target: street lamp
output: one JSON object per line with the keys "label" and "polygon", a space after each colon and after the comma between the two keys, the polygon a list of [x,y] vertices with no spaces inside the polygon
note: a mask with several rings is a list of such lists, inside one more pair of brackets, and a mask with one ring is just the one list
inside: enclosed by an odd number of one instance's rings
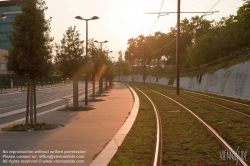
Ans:
{"label": "street lamp", "polygon": [[4,19],[6,18],[6,15],[2,13],[1,14],[1,18]]}
{"label": "street lamp", "polygon": [[[114,52],[112,51],[108,51],[107,54]],[[113,58],[112,56],[111,58]]]}
{"label": "street lamp", "polygon": [[[91,20],[95,20],[100,18],[96,16],[93,16],[93,17],[89,19],[85,19],[80,16],[76,16],[75,18],[77,19],[86,21],[86,60],[88,57],[88,21]],[[87,78],[88,74],[86,70],[85,85],[85,106],[89,105],[88,104],[88,80]]]}
{"label": "street lamp", "polygon": [[135,54],[131,53],[132,61],[132,82],[134,82],[134,55]]}
{"label": "street lamp", "polygon": [[[107,78],[105,78],[105,89],[108,90],[107,87]],[[108,51],[107,54],[114,52],[112,51]],[[111,58],[111,62],[112,64],[112,60]],[[107,57],[109,57],[108,54]],[[112,58],[113,58],[113,57],[112,56]]]}
{"label": "street lamp", "polygon": [[[100,77],[99,86],[99,93],[101,94],[103,90],[103,81],[102,83],[103,79],[102,81],[102,76]],[[100,41],[95,40],[94,42],[99,43],[100,44],[101,54],[102,52],[102,45],[103,43],[107,43],[108,41],[107,40],[99,42]]]}
{"label": "street lamp", "polygon": [[[105,85],[105,89],[108,90],[107,85],[107,78],[105,78],[105,83],[106,81]],[[112,51],[108,51],[107,54],[114,52]],[[112,62],[112,58],[113,58],[115,57],[111,57],[111,64]],[[110,58],[109,55],[108,57]],[[109,84],[109,86],[110,86],[110,85]]]}
{"label": "street lamp", "polygon": [[99,42],[100,41],[95,40],[94,42],[99,43],[101,47],[101,52],[102,50],[102,45],[103,43],[107,43],[108,41],[107,40]]}

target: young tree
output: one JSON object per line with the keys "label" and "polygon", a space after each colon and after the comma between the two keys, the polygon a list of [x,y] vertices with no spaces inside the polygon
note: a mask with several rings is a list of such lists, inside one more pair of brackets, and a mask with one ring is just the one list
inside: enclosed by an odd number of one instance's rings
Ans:
{"label": "young tree", "polygon": [[[50,28],[50,24],[51,18],[47,20],[44,17],[44,12],[47,8],[44,0],[20,0],[20,4],[22,13],[16,16],[13,25],[13,30],[8,36],[11,42],[12,46],[9,53],[6,57],[7,61],[7,69],[21,76],[27,76],[27,86],[28,84],[27,93],[26,118],[26,125],[28,125],[28,118],[30,115],[30,124],[33,125],[37,123],[36,112],[36,102],[35,79],[39,77],[49,76],[52,67],[51,60],[52,45],[50,43],[54,40],[49,36]],[[33,117],[36,119],[34,123]]]}
{"label": "young tree", "polygon": [[91,56],[91,60],[93,64],[93,69],[91,73],[92,77],[92,99],[94,102],[95,98],[95,90],[96,88],[95,89],[96,80],[99,75],[99,73],[98,73],[100,69],[103,64],[103,61],[101,57],[101,53],[100,49],[98,49],[96,48],[94,43],[94,39],[91,39],[89,42],[89,51]]}
{"label": "young tree", "polygon": [[119,65],[117,65],[118,69],[119,80],[120,82],[120,77],[121,73],[120,70],[122,62],[122,58],[123,60],[122,55],[123,54],[121,50],[118,52],[119,55],[117,64]]}
{"label": "young tree", "polygon": [[82,72],[83,67],[82,69],[84,63],[88,61],[87,60],[83,58],[84,47],[83,45],[84,41],[79,40],[80,35],[78,31],[76,31],[76,27],[75,26],[73,27],[69,27],[65,34],[63,34],[63,38],[61,41],[61,45],[57,44],[56,45],[55,47],[56,51],[56,55],[55,60],[57,67],[58,70],[61,71],[63,77],[65,78],[70,77],[73,81],[73,105],[74,109],[78,109],[78,79]]}
{"label": "young tree", "polygon": [[[107,67],[105,71],[104,75],[106,79],[106,84],[108,80],[109,83],[110,88],[111,87],[113,80],[115,77],[116,76],[115,69],[114,65],[111,60],[108,60],[106,63]],[[107,84],[106,86],[106,91],[107,89]]]}

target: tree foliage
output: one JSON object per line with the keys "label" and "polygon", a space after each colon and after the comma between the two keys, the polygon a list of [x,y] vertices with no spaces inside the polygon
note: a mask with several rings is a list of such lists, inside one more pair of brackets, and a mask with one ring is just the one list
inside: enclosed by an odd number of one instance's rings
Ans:
{"label": "tree foliage", "polygon": [[[190,19],[183,19],[180,23],[180,64],[182,69],[193,68],[212,62],[229,55],[238,50],[246,47],[250,45],[250,0],[245,0],[245,3],[238,10],[236,16],[230,15],[227,17],[223,17],[220,21],[216,22],[213,20],[209,20],[205,19],[205,16],[195,16]],[[125,58],[130,64],[137,59],[142,59],[143,53],[143,44],[145,44],[145,55],[148,66],[152,60],[156,59],[159,61],[164,55],[167,59],[165,63],[169,66],[175,66],[176,62],[176,31],[176,27],[172,27],[168,33],[157,32],[153,35],[146,36],[140,35],[138,37],[129,39],[127,44],[128,46],[125,54]]]}
{"label": "tree foliage", "polygon": [[83,58],[84,48],[83,43],[85,42],[80,40],[80,35],[78,31],[77,32],[76,27],[69,27],[65,34],[63,34],[63,39],[61,40],[61,44],[55,44],[55,50],[56,52],[55,61],[57,68],[61,73],[64,78],[69,77],[73,80],[73,106],[76,110],[78,107],[78,79],[81,74],[82,74],[84,65],[87,61],[88,60]]}
{"label": "tree foliage", "polygon": [[9,51],[9,55],[6,57],[8,62],[7,67],[8,71],[12,71],[19,75],[28,75],[32,78],[42,77],[49,75],[51,70],[52,64],[50,63],[52,58],[51,54],[52,50],[51,42],[54,39],[49,36],[50,28],[50,23],[51,19],[46,20],[44,17],[44,12],[47,8],[44,0],[21,0],[19,5],[20,5],[22,10],[22,14],[17,15],[13,24],[13,30],[8,36],[11,42],[12,46]]}
{"label": "tree foliage", "polygon": [[83,45],[84,41],[79,40],[80,34],[76,29],[76,27],[69,27],[65,34],[63,34],[63,39],[61,40],[61,44],[55,44],[55,52],[56,50],[55,62],[59,71],[61,71],[62,75],[64,78],[69,77],[71,78],[78,73],[79,69],[83,66],[83,63],[87,61],[86,60],[84,61],[83,55],[84,51],[84,47]]}
{"label": "tree foliage", "polygon": [[52,46],[50,43],[54,40],[49,36],[50,28],[50,23],[51,19],[46,20],[44,17],[44,13],[47,8],[44,0],[20,0],[20,4],[17,4],[21,6],[22,13],[15,16],[15,20],[13,24],[13,30],[8,36],[12,45],[8,55],[6,56],[7,62],[7,67],[8,71],[12,71],[18,75],[27,76],[27,92],[26,115],[26,125],[28,125],[28,119],[30,116],[30,124],[33,125],[37,123],[36,112],[36,100],[35,79],[39,77],[49,76],[52,72],[52,68],[51,58]]}

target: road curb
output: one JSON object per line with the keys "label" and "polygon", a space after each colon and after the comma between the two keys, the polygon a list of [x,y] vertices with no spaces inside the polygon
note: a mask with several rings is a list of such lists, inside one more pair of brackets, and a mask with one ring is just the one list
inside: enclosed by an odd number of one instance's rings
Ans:
{"label": "road curb", "polygon": [[[70,105],[74,104],[73,103],[73,100],[69,100],[68,103],[55,108],[51,109],[47,111],[42,112],[37,114],[37,116],[48,113],[50,112],[59,110],[65,108],[67,104]],[[18,123],[22,121],[26,120],[26,118],[22,118],[11,122],[0,125],[0,129],[4,127],[9,126],[15,123]],[[20,112],[13,114],[12,115],[13,115],[21,113],[26,111],[25,107],[24,109],[16,110]],[[78,101],[80,101],[84,99],[85,99],[85,95],[81,95],[81,97],[80,95]],[[48,106],[44,104],[46,103],[43,103],[43,106],[37,107],[39,108],[44,106]],[[2,117],[0,115],[0,119],[3,118],[7,117],[9,116]],[[62,100],[63,99],[59,100],[61,99],[56,99],[58,100],[57,102]],[[89,93],[89,97],[91,94],[93,93]],[[51,103],[47,105],[53,104],[54,103]],[[84,92],[83,90],[82,92]],[[80,91],[79,93],[81,93]],[[14,112],[13,110],[12,112]],[[9,117],[10,116],[11,116],[10,114]]]}
{"label": "road curb", "polygon": [[118,132],[116,134],[107,145],[101,152],[92,162],[90,165],[91,166],[107,166],[117,151],[119,147],[122,143],[133,125],[138,113],[139,109],[139,98],[135,91],[129,86],[130,85],[125,84],[130,90],[134,98],[134,104],[129,116]]}

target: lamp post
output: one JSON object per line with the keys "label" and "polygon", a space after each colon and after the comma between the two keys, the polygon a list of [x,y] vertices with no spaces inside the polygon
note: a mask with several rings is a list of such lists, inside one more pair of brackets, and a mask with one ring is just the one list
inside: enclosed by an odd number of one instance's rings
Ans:
{"label": "lamp post", "polygon": [[121,61],[119,59],[118,63],[119,67],[119,83],[120,81],[120,71]]}
{"label": "lamp post", "polygon": [[[85,19],[80,16],[76,16],[75,18],[77,19],[86,21],[86,56],[85,56],[87,60],[88,56],[88,21],[91,20],[95,20],[100,18],[96,16],[93,16],[93,17],[89,19]],[[88,74],[86,70],[85,85],[85,106],[89,105],[88,104]]]}
{"label": "lamp post", "polygon": [[[107,78],[105,78],[105,90],[108,90],[107,85]],[[114,52],[112,51],[108,51],[107,54]],[[111,57],[111,64],[112,62],[112,58],[114,57]],[[108,55],[108,57],[109,57],[109,56]]]}
{"label": "lamp post", "polygon": [[[105,79],[105,89],[108,90],[108,84],[107,86],[108,82],[107,77]],[[113,52],[114,51],[109,51],[108,54]],[[111,64],[112,62],[112,58],[113,58],[115,57],[111,57]],[[108,55],[108,57],[109,57],[109,56]],[[109,84],[109,86],[110,86],[110,85]]]}
{"label": "lamp post", "polygon": [[95,40],[94,42],[99,43],[101,48],[101,53],[102,51],[102,45],[103,43],[107,43],[108,41],[107,40],[99,42],[100,41]]}
{"label": "lamp post", "polygon": [[132,61],[132,82],[134,82],[134,55],[135,54],[131,53]]}
{"label": "lamp post", "polygon": [[[99,86],[99,93],[101,94],[103,90],[103,83],[102,76],[100,77]],[[102,45],[103,43],[107,43],[108,41],[107,40],[99,42],[100,41],[95,40],[94,42],[99,43],[100,44],[101,54],[102,52]]]}

